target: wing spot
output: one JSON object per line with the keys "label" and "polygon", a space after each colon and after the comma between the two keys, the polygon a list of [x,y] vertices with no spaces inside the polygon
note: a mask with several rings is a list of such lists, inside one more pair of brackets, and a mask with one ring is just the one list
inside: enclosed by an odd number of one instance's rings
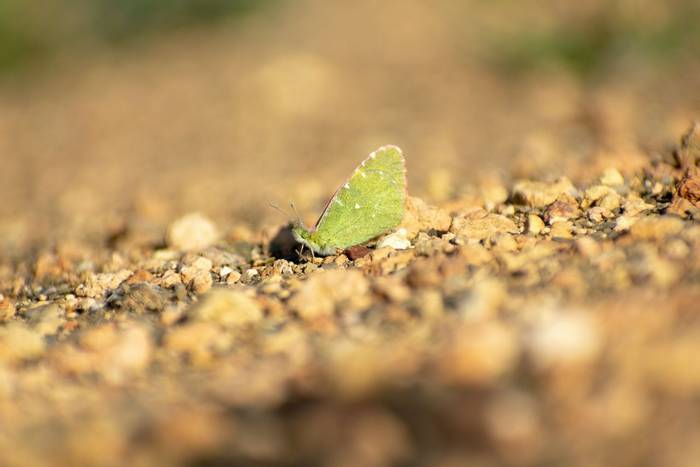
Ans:
{"label": "wing spot", "polygon": [[354,208],[357,209],[361,208],[361,206],[357,203],[355,203]]}
{"label": "wing spot", "polygon": [[333,201],[336,203],[342,206],[344,205],[342,201],[338,198],[337,198]]}
{"label": "wing spot", "polygon": [[344,189],[349,189],[350,187],[349,183],[345,183],[344,185]]}
{"label": "wing spot", "polygon": [[367,176],[363,171],[360,171],[359,174],[364,178],[368,177]]}

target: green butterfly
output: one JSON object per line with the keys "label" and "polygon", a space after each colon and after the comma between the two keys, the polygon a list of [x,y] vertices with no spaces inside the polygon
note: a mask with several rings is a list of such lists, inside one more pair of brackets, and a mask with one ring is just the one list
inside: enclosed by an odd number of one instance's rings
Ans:
{"label": "green butterfly", "polygon": [[300,243],[307,246],[315,253],[321,255],[335,254],[339,250],[363,243],[395,228],[403,220],[406,198],[406,176],[405,161],[401,150],[397,146],[388,145],[380,148],[375,151],[357,167],[347,181],[338,189],[326,205],[322,214],[312,229],[308,229],[298,220],[292,228],[293,237]]}

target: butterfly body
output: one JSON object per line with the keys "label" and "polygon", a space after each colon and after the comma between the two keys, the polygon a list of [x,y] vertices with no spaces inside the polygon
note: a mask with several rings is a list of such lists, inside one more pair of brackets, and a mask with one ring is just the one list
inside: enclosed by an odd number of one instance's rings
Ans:
{"label": "butterfly body", "polygon": [[298,222],[292,229],[292,233],[296,240],[310,248],[313,252],[322,255],[336,254],[337,250],[361,244],[393,229],[400,223],[404,215],[406,195],[405,161],[400,149],[395,146],[383,146],[374,152],[358,166],[348,179],[335,193],[329,201],[315,226],[309,230]]}

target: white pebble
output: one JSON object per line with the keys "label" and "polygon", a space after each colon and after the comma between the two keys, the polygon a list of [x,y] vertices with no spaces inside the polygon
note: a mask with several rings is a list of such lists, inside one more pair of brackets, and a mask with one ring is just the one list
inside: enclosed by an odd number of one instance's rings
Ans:
{"label": "white pebble", "polygon": [[388,247],[393,249],[400,250],[408,249],[411,245],[410,241],[406,237],[407,233],[406,229],[402,228],[397,231],[381,239],[377,246],[380,248]]}

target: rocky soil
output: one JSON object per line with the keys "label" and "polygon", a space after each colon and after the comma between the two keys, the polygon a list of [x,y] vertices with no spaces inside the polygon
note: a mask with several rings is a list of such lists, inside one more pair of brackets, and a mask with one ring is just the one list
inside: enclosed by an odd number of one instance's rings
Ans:
{"label": "rocky soil", "polygon": [[552,180],[528,178],[507,183],[491,180],[455,192],[443,178],[434,185],[436,207],[412,196],[401,228],[371,245],[324,258],[298,257],[285,226],[272,224],[259,229],[241,222],[227,230],[197,212],[171,221],[169,228],[144,239],[142,229],[116,228],[102,246],[67,240],[18,256],[3,256],[0,269],[0,464],[9,466],[296,465],[351,466],[571,465],[696,465],[700,455],[700,305],[700,153],[697,135],[691,128],[674,150],[660,155],[621,154],[589,164],[584,172]]}
{"label": "rocky soil", "polygon": [[[401,2],[296,0],[275,2],[240,21],[159,33],[108,46],[68,37],[61,51],[12,75],[0,75],[0,467],[150,467],[154,466],[483,467],[697,467],[700,451],[700,140],[691,123],[700,117],[697,8],[692,0],[546,1],[502,2],[405,0]],[[332,191],[374,147],[396,143],[406,155],[409,199],[402,227],[367,245],[324,258],[300,257],[289,233],[287,218],[268,206],[294,204],[307,225],[313,223]],[[55,29],[74,25],[75,12],[56,0],[38,13]]]}

